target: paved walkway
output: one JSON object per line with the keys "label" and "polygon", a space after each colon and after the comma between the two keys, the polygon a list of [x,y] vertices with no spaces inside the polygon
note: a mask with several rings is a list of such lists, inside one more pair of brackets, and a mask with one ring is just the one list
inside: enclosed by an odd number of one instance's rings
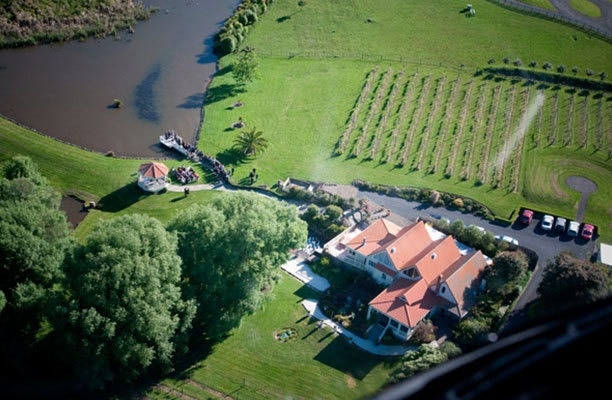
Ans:
{"label": "paved walkway", "polygon": [[307,264],[307,263],[298,258],[293,258],[281,266],[281,268],[297,279],[320,292],[325,292],[330,286],[329,282],[324,278],[314,273]]}
{"label": "paved walkway", "polygon": [[[407,351],[415,349],[414,347],[406,346],[395,346],[378,344],[370,340],[362,338],[349,331],[326,316],[318,307],[318,302],[313,299],[305,299],[301,303],[311,316],[321,321],[322,325],[331,328],[337,334],[345,336],[347,340],[364,350],[376,355],[387,356],[403,356]],[[304,261],[296,257],[281,266],[287,273],[316,290],[323,292],[330,287],[329,282],[324,278],[314,273]]]}
{"label": "paved walkway", "polygon": [[323,325],[329,327],[337,334],[343,335],[351,343],[370,353],[382,356],[403,356],[407,351],[416,349],[414,347],[397,345],[395,346],[378,344],[370,340],[362,338],[344,328],[323,314],[318,307],[317,301],[312,299],[306,299],[301,302],[310,315],[322,322]]}

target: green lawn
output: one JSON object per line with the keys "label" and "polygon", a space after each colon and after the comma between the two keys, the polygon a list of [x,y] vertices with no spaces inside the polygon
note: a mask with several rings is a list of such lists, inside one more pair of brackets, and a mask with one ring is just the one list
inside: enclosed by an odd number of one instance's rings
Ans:
{"label": "green lawn", "polygon": [[[283,274],[283,279],[274,289],[274,301],[267,303],[264,309],[244,319],[241,327],[233,332],[230,337],[215,347],[213,352],[177,378],[163,381],[161,385],[183,391],[197,398],[206,398],[210,395],[201,385],[212,388],[234,398],[259,399],[350,399],[363,398],[378,391],[394,367],[393,358],[372,356],[353,346],[327,328],[319,329],[315,321],[309,317],[300,302],[306,298],[317,298],[318,294],[288,275]],[[276,330],[292,328],[299,334],[296,339],[282,342],[273,337]],[[166,398],[162,391],[156,390],[146,396],[158,399]]]}

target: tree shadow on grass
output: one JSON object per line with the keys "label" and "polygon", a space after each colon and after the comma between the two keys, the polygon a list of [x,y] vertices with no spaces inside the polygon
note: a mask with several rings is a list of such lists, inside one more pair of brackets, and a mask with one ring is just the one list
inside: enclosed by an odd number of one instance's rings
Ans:
{"label": "tree shadow on grass", "polygon": [[358,380],[362,380],[378,365],[384,361],[384,357],[376,356],[363,351],[350,344],[341,336],[337,336],[314,357],[314,359],[328,366],[351,376]]}
{"label": "tree shadow on grass", "polygon": [[206,94],[205,105],[209,105],[233,97],[246,91],[243,85],[233,84],[221,84],[221,85],[208,88]]}
{"label": "tree shadow on grass", "polygon": [[[97,206],[99,208],[106,212],[119,212],[129,207],[139,201],[151,195],[157,195],[154,193],[148,193],[139,188],[136,182],[134,182],[124,186],[105,196],[100,199]],[[164,189],[157,194],[165,193]]]}
{"label": "tree shadow on grass", "polygon": [[243,152],[236,148],[232,147],[224,150],[223,152],[217,154],[216,158],[220,162],[225,166],[238,165],[244,164],[252,160],[246,156]]}

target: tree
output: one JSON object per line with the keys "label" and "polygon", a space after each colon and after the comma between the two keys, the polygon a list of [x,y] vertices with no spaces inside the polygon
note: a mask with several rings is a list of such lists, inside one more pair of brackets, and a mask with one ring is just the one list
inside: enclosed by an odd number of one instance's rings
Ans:
{"label": "tree", "polygon": [[415,375],[420,372],[427,370],[439,364],[446,362],[448,359],[448,355],[438,348],[428,344],[421,344],[417,349],[406,353],[402,358],[400,367],[399,367],[391,373],[387,383],[392,384],[400,382]]}
{"label": "tree", "polygon": [[575,75],[577,75],[578,71],[579,73],[579,68],[577,66],[573,66],[572,69],[572,73]]}
{"label": "tree", "polygon": [[297,208],[275,199],[267,198],[253,192],[237,192],[224,195],[205,205],[197,204],[181,211],[170,223],[168,229],[178,235],[179,241],[178,251],[183,261],[184,291],[186,296],[197,301],[198,313],[194,324],[197,336],[214,341],[220,340],[233,328],[237,327],[243,316],[254,312],[262,303],[279,277],[280,266],[289,259],[289,251],[303,246],[307,237],[307,224],[298,217]]}
{"label": "tree", "polygon": [[32,160],[23,156],[17,156],[4,162],[1,167],[0,190],[0,327],[0,362],[6,369],[7,373],[22,373],[28,376],[32,372],[27,360],[30,354],[35,352],[34,346],[41,338],[41,326],[45,321],[48,307],[54,297],[57,285],[61,281],[62,271],[61,267],[66,253],[74,243],[70,234],[70,228],[64,212],[60,210],[60,194],[54,191],[45,178],[39,173],[38,168]]}
{"label": "tree", "polygon": [[557,72],[562,73],[564,73],[566,71],[566,67],[562,64],[557,66]]}
{"label": "tree", "polygon": [[181,261],[176,252],[177,246],[176,235],[167,232],[159,221],[149,216],[136,214],[122,216],[100,222],[86,239],[86,243],[77,247],[66,262],[66,279],[64,284],[66,301],[59,304],[54,319],[57,334],[62,338],[66,353],[74,357],[75,373],[92,389],[104,388],[110,383],[131,382],[149,373],[165,373],[170,371],[175,353],[184,351],[188,332],[195,310],[194,302],[182,300],[180,287],[181,275]]}
{"label": "tree", "polygon": [[565,251],[556,256],[553,260],[548,262],[543,272],[542,280],[537,290],[539,296],[538,300],[542,309],[546,309],[548,314],[552,310],[559,312],[597,301],[610,295],[609,279],[603,264],[593,263],[587,260],[579,259],[569,252]]}
{"label": "tree", "polygon": [[542,66],[543,69],[547,71],[553,68],[552,64],[550,62],[545,62]]}
{"label": "tree", "polygon": [[603,71],[600,71],[598,75],[603,82],[608,76],[607,72]]}
{"label": "tree", "polygon": [[269,145],[269,143],[267,139],[263,137],[263,131],[258,131],[256,127],[254,127],[249,131],[242,131],[238,137],[234,141],[234,147],[238,149],[247,156],[254,156],[266,150]]}
{"label": "tree", "polygon": [[258,78],[259,74],[258,65],[259,67],[259,61],[256,53],[254,49],[250,47],[246,47],[240,51],[240,54],[236,62],[232,63],[232,73],[234,78],[238,84],[243,85]]}
{"label": "tree", "polygon": [[494,257],[492,265],[485,268],[484,274],[487,284],[487,289],[489,292],[503,297],[511,294],[521,278],[526,276],[528,269],[528,257],[521,251],[502,251]]}

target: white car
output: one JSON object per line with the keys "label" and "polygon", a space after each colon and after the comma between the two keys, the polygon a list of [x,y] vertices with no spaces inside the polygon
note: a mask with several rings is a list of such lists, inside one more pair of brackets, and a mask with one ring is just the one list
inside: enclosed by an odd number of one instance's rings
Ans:
{"label": "white car", "polygon": [[551,215],[547,215],[549,214],[545,215],[544,216],[541,221],[541,229],[545,231],[551,231],[554,223],[554,217]]}
{"label": "white car", "polygon": [[515,246],[518,246],[519,244],[518,240],[509,236],[503,235],[494,235],[495,239],[507,242]]}
{"label": "white car", "polygon": [[579,231],[580,227],[580,223],[576,221],[570,221],[569,224],[567,231],[567,235],[571,237],[575,237],[578,236]]}

